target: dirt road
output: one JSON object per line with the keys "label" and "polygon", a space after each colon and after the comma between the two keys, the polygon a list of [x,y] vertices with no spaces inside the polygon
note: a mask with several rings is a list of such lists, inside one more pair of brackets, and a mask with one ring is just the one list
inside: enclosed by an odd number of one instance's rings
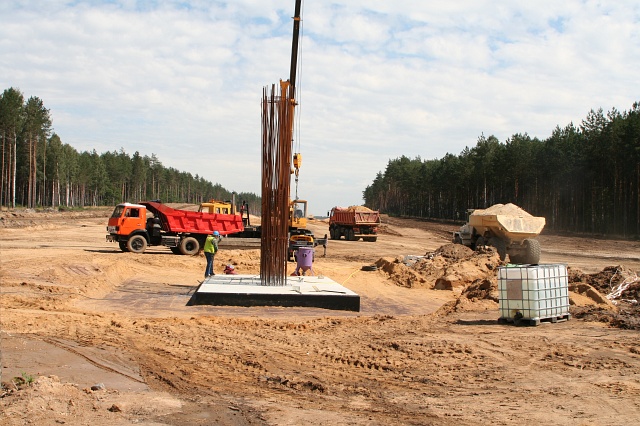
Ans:
{"label": "dirt road", "polygon": [[[448,243],[454,225],[387,218],[377,243],[330,241],[326,257],[318,256],[313,269],[361,295],[361,313],[301,308],[247,308],[186,305],[204,270],[205,258],[172,255],[168,249],[154,248],[141,255],[123,253],[104,239],[107,209],[64,213],[2,212],[0,219],[1,280],[0,341],[2,356],[1,425],[37,424],[270,425],[326,424],[379,425],[431,424],[435,425],[516,424],[604,425],[635,424],[640,416],[640,345],[637,332],[577,318],[564,322],[525,328],[499,324],[495,290],[473,286],[495,275],[496,258],[492,253],[476,254],[447,267],[468,283],[449,290],[434,290],[435,262],[413,270],[400,261],[407,255],[425,255]],[[571,269],[594,275],[609,266],[620,266],[619,271],[640,272],[640,242],[541,235],[542,263],[567,263]],[[259,274],[258,250],[222,250],[216,258],[216,273],[231,262],[241,274]],[[602,313],[613,312],[611,307],[595,301],[587,292],[572,292],[573,311]],[[314,220],[310,226],[316,234],[329,233],[326,223]],[[378,271],[362,271],[362,265],[379,264]]]}

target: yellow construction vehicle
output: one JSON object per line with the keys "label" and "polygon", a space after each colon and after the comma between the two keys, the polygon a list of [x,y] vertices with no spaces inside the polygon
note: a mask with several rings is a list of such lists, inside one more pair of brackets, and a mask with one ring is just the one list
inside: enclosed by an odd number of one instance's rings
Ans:
{"label": "yellow construction vehicle", "polygon": [[[237,239],[244,238],[252,239],[255,238],[261,238],[261,226],[251,225],[249,206],[244,200],[239,208],[237,208],[235,202],[235,195],[231,201],[222,201],[213,199],[201,203],[198,211],[213,214],[228,214],[236,216],[239,215],[244,228],[243,232],[237,232],[228,236],[231,238]],[[253,244],[248,244],[248,246],[253,246]]]}
{"label": "yellow construction vehicle", "polygon": [[235,210],[235,206],[230,202],[211,199],[210,201],[204,202],[200,204],[198,212],[203,212],[213,214],[236,214]]}
{"label": "yellow construction vehicle", "polygon": [[297,188],[299,172],[302,161],[302,155],[299,153],[294,153],[292,162],[293,166],[291,173],[295,175],[296,194],[296,198],[289,201],[289,216],[288,220],[289,226],[289,241],[288,256],[290,260],[294,260],[296,251],[302,247],[314,247],[320,245],[324,247],[325,255],[328,238],[326,234],[323,238],[316,238],[312,231],[307,229],[307,219],[308,213],[306,200],[297,199]]}
{"label": "yellow construction vehicle", "polygon": [[[289,202],[289,237],[288,256],[291,261],[295,258],[295,252],[301,247],[314,247],[319,244],[311,231],[307,229],[307,200],[294,200]],[[326,248],[326,242],[324,244]]]}

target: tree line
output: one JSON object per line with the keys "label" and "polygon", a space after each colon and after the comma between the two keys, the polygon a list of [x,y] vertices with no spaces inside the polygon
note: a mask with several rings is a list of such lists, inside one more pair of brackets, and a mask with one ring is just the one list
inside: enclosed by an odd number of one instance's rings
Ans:
{"label": "tree line", "polygon": [[[62,142],[60,136],[54,133],[50,113],[40,98],[33,96],[25,101],[24,96],[17,88],[5,89],[0,98],[0,137],[2,146],[0,188],[0,206],[14,208],[21,206],[29,208],[44,207],[77,207],[114,205],[121,202],[159,199],[165,202],[198,204],[211,199],[230,200],[233,194],[219,184],[214,184],[200,176],[163,166],[155,154],[143,155],[136,151],[132,156],[122,150],[98,154],[95,150],[79,152],[71,146]],[[252,193],[241,193],[236,195],[236,201],[246,200],[257,212],[261,205],[259,196]]]}
{"label": "tree line", "polygon": [[605,114],[602,109],[591,110],[578,127],[571,123],[563,128],[557,126],[549,137],[543,140],[532,138],[527,134],[515,134],[502,143],[494,136],[480,136],[473,148],[466,147],[458,156],[448,153],[441,159],[424,160],[419,157],[411,159],[404,156],[389,161],[384,172],[379,172],[373,181],[362,193],[366,206],[393,215],[465,221],[467,208],[486,208],[498,203],[514,203],[534,215],[546,217],[546,228],[556,231],[640,237],[640,103],[635,102],[629,111],[620,112],[614,109]]}

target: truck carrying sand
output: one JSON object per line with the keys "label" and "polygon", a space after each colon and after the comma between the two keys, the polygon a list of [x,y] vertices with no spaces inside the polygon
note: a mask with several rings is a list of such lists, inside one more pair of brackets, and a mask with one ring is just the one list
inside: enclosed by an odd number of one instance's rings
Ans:
{"label": "truck carrying sand", "polygon": [[351,206],[347,208],[337,207],[332,208],[329,217],[329,226],[331,239],[339,240],[343,235],[347,241],[358,241],[361,237],[363,241],[374,242],[377,240],[377,233],[380,222],[380,215],[379,211],[372,210],[364,206]]}
{"label": "truck carrying sand", "polygon": [[487,245],[495,247],[503,261],[508,254],[511,263],[524,264],[538,264],[540,257],[540,244],[536,238],[545,226],[545,218],[533,216],[514,204],[497,204],[485,209],[469,210],[468,222],[453,234],[453,242],[476,249]]}

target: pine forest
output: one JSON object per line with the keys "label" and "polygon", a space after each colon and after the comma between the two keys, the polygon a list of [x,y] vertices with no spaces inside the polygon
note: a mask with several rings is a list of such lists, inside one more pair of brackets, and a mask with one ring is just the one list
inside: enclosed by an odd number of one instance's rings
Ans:
{"label": "pine forest", "polygon": [[[17,88],[5,89],[0,98],[0,135],[2,151],[0,206],[12,208],[109,206],[126,201],[133,202],[156,199],[166,202],[198,204],[211,199],[230,200],[232,195],[230,191],[199,176],[163,166],[154,153],[149,156],[135,152],[132,156],[122,150],[98,154],[95,150],[91,152],[80,152],[62,141],[60,136],[52,132],[52,123],[49,110],[45,107],[42,100],[34,96],[25,101],[24,96]],[[236,201],[244,200],[259,208],[261,199],[254,193],[241,193],[236,195]]]}
{"label": "pine forest", "polygon": [[605,114],[602,110],[591,110],[578,127],[572,123],[562,128],[557,126],[546,140],[534,139],[527,134],[515,134],[503,142],[492,136],[480,136],[474,148],[465,148],[459,155],[447,154],[442,158],[430,160],[402,157],[389,161],[384,172],[379,172],[372,183],[362,192],[366,206],[393,215],[435,219],[465,221],[468,209],[486,208],[496,204],[514,203],[535,216],[546,217],[546,229],[555,231],[640,238],[640,103],[635,102],[630,111],[620,112],[614,109]]}

